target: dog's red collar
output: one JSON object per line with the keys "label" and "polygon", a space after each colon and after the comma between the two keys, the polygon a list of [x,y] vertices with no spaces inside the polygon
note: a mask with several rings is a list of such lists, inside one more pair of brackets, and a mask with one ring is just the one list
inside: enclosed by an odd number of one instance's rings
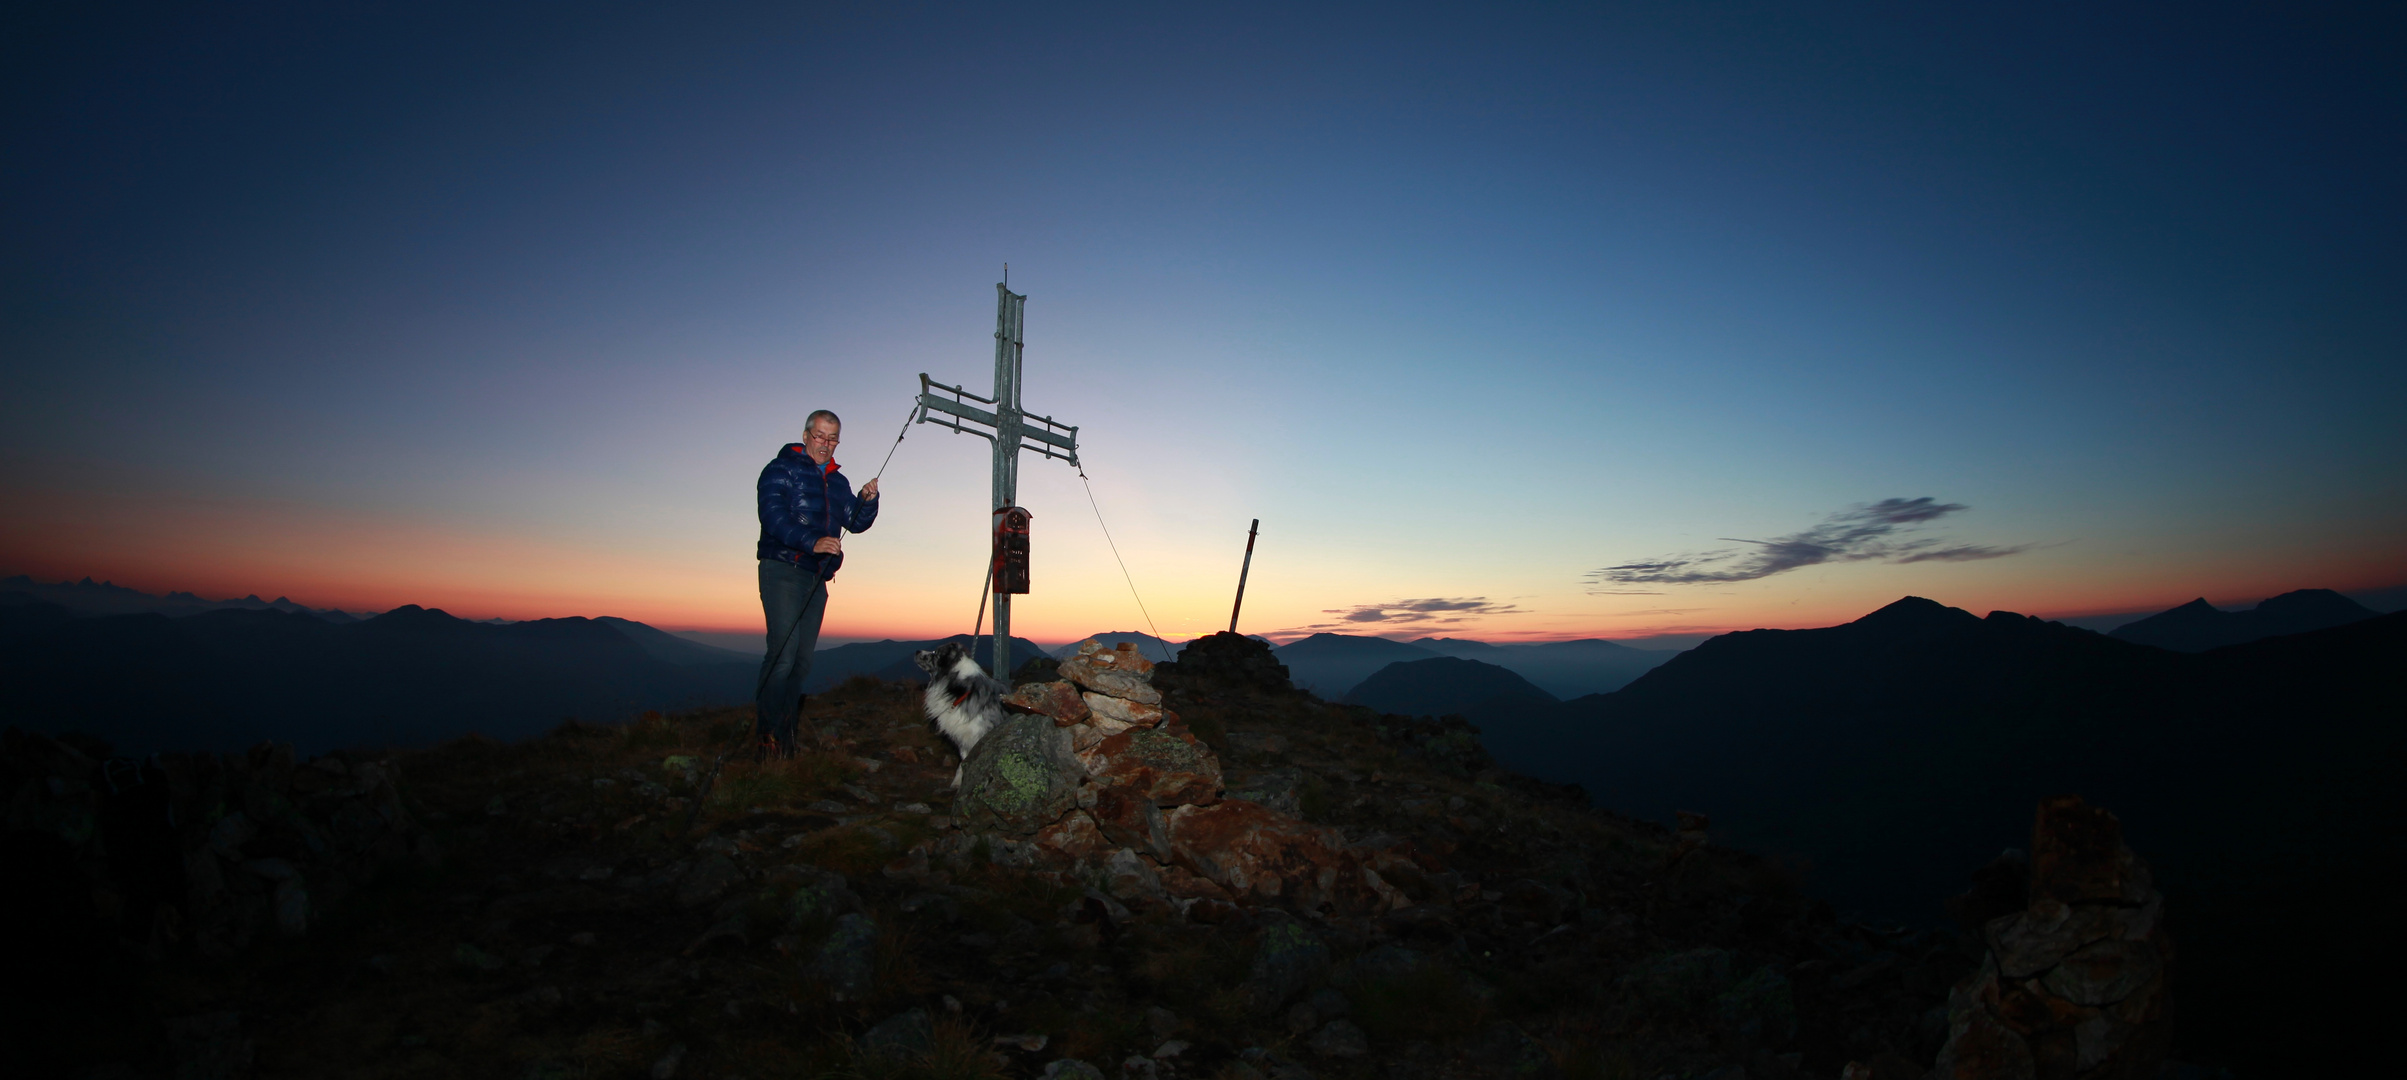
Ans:
{"label": "dog's red collar", "polygon": [[954,707],[958,707],[964,704],[973,691],[969,689],[965,689],[962,693],[955,698],[952,703]]}

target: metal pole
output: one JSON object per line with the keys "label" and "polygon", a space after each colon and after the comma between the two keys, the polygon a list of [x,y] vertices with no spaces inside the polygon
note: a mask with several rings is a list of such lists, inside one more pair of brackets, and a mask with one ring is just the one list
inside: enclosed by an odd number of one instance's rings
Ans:
{"label": "metal pole", "polygon": [[1248,538],[1229,629],[1231,633],[1237,633],[1238,614],[1241,609],[1247,578],[1250,572],[1250,560],[1260,519],[1253,519],[1249,529]]}
{"label": "metal pole", "polygon": [[[1002,283],[998,283],[998,324],[996,334],[995,401],[997,428],[994,444],[993,509],[999,510],[1015,504],[1017,454],[1021,445],[1021,397],[1018,377],[1025,296],[1011,293]],[[1011,679],[1010,600],[998,575],[994,583],[994,638],[991,656],[993,677],[1007,682]]]}

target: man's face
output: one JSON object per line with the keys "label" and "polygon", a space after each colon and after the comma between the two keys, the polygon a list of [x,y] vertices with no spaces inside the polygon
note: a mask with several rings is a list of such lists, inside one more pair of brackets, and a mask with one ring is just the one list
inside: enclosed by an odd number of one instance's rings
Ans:
{"label": "man's face", "polygon": [[822,467],[829,463],[840,440],[840,426],[822,418],[810,426],[806,433],[804,443],[807,456]]}

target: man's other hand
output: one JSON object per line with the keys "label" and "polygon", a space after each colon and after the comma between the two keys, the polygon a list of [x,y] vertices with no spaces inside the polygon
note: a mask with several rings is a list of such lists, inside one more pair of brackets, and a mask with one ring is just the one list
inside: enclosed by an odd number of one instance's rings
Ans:
{"label": "man's other hand", "polygon": [[823,537],[814,544],[812,549],[814,553],[823,554],[841,554],[841,542],[839,537]]}
{"label": "man's other hand", "polygon": [[873,499],[877,497],[879,484],[879,479],[874,478],[860,490],[860,497],[866,499]]}

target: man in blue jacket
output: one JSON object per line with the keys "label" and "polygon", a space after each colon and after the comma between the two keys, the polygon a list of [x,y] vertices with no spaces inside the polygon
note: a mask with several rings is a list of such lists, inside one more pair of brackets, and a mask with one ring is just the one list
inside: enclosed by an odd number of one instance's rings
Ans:
{"label": "man in blue jacket", "polygon": [[840,440],[841,420],[830,410],[814,410],[806,421],[804,442],[786,445],[761,472],[756,493],[761,531],[757,546],[760,594],[767,622],[767,646],[757,694],[756,732],[765,756],[788,756],[794,752],[797,722],[803,703],[802,686],[809,673],[825,607],[827,584],[842,564],[841,533],[867,531],[878,514],[878,483],[874,478],[856,497],[832,457]]}

